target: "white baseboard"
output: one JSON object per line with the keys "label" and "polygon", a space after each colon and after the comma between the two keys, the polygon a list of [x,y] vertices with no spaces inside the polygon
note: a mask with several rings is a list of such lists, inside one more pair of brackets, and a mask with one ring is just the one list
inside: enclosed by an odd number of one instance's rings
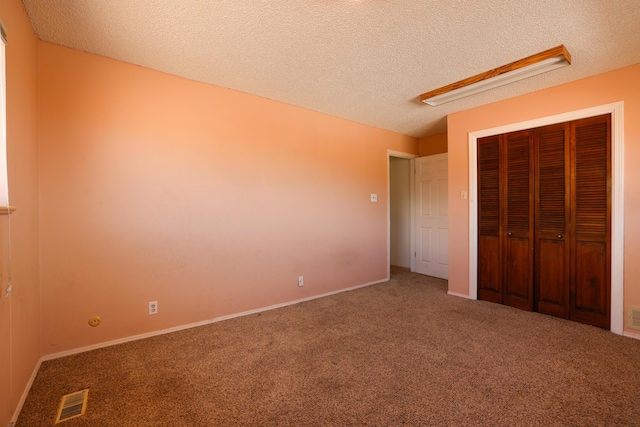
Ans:
{"label": "white baseboard", "polygon": [[138,340],[192,328],[209,324],[213,322],[213,320],[204,320],[206,321],[197,322],[156,331],[135,335],[113,340],[94,344],[64,351],[50,354],[42,357],[42,361],[46,361],[94,350],[124,343]]}
{"label": "white baseboard", "polygon": [[470,299],[469,295],[467,295],[459,293],[448,291],[447,290],[447,294],[450,295],[467,299]]}
{"label": "white baseboard", "polygon": [[169,328],[131,336],[77,348],[47,355],[42,357],[40,361],[46,361],[81,353],[97,349],[156,336],[188,329],[235,318],[263,312],[296,304],[320,298],[369,286],[385,282],[390,279],[384,279],[371,282],[314,296],[251,310],[184,325]]}
{"label": "white baseboard", "polygon": [[267,311],[321,298],[389,281],[388,276],[384,279],[370,282],[363,284],[318,295],[283,303],[278,304],[233,314],[193,323],[131,336],[64,351],[43,356],[38,362],[25,389],[10,421],[8,427],[13,427],[17,420],[41,365],[45,361],[52,360],[97,349],[165,334],[201,326],[217,322]]}
{"label": "white baseboard", "polygon": [[[42,363],[42,362],[97,349],[119,344],[166,334],[231,319],[267,311],[321,298],[389,281],[388,276],[387,278],[355,286],[305,298],[233,314],[193,323],[131,336],[96,344],[47,355],[43,356],[36,365],[8,426],[11,427],[15,424]],[[622,335],[632,338],[640,340],[640,333],[636,333],[625,331]],[[469,299],[468,295],[447,291],[448,295]]]}
{"label": "white baseboard", "polygon": [[640,333],[631,332],[627,331],[623,331],[623,334],[621,335],[628,337],[640,340]]}
{"label": "white baseboard", "polygon": [[10,421],[7,427],[13,427],[15,424],[25,402],[29,392],[36,377],[41,365],[43,360],[42,361],[42,357],[37,363],[27,384],[24,390],[16,408]]}
{"label": "white baseboard", "polygon": [[230,315],[218,317],[211,320],[210,323],[226,320],[267,311],[292,305],[325,297],[344,292],[350,291],[369,286],[386,282],[390,279],[386,278],[381,280],[370,282],[363,284],[318,295],[283,303],[278,304]]}

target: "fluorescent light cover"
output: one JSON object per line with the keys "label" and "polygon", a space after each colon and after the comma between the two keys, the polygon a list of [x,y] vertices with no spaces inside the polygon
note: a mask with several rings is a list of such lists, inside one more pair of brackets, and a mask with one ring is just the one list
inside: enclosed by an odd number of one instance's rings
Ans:
{"label": "fluorescent light cover", "polygon": [[489,71],[429,92],[421,95],[420,100],[428,105],[435,106],[491,89],[566,66],[571,63],[571,57],[563,45]]}

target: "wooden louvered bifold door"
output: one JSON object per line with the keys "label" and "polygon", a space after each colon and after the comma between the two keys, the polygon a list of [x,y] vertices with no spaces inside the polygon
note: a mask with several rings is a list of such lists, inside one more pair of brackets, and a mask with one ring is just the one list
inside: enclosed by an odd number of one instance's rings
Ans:
{"label": "wooden louvered bifold door", "polygon": [[572,186],[574,190],[571,205],[572,221],[575,228],[575,235],[572,249],[571,272],[570,319],[605,328],[610,328],[610,300],[611,254],[610,236],[611,222],[611,160],[610,115],[576,121],[571,124],[573,156],[575,160],[575,169]]}
{"label": "wooden louvered bifold door", "polygon": [[546,314],[567,318],[569,314],[569,268],[571,231],[568,226],[570,222],[570,179],[569,123],[538,128],[535,132],[536,169],[535,210],[536,214],[535,225],[535,301],[536,311]]}
{"label": "wooden louvered bifold door", "polygon": [[606,115],[545,127],[478,139],[478,298],[577,321],[605,328],[610,328],[611,273],[611,116]]}
{"label": "wooden louvered bifold door", "polygon": [[500,177],[500,161],[501,153],[499,136],[486,137],[478,140],[478,250],[478,298],[502,304],[502,251],[500,239],[501,182]]}
{"label": "wooden louvered bifold door", "polygon": [[504,141],[503,145],[505,150],[504,193],[506,199],[503,229],[506,233],[504,240],[504,263],[503,304],[527,310],[533,310],[533,181],[533,131],[522,131],[504,135]]}

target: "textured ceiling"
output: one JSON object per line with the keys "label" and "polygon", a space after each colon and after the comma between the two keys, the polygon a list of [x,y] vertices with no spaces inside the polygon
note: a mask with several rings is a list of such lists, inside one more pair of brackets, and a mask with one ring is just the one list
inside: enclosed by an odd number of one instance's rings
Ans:
{"label": "textured ceiling", "polygon": [[[408,135],[422,137],[446,131],[447,114],[640,62],[640,0],[293,0],[23,0],[36,32],[42,40],[116,59],[191,79],[230,88]],[[573,65],[546,74],[436,107],[431,107],[418,102],[419,94],[556,46],[563,43],[572,55]]]}

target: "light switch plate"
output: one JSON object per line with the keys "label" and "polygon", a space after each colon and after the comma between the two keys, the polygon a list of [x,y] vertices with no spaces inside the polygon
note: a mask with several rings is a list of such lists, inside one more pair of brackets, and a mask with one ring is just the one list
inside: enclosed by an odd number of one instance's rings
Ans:
{"label": "light switch plate", "polygon": [[375,193],[371,193],[371,202],[377,202],[377,194]]}

